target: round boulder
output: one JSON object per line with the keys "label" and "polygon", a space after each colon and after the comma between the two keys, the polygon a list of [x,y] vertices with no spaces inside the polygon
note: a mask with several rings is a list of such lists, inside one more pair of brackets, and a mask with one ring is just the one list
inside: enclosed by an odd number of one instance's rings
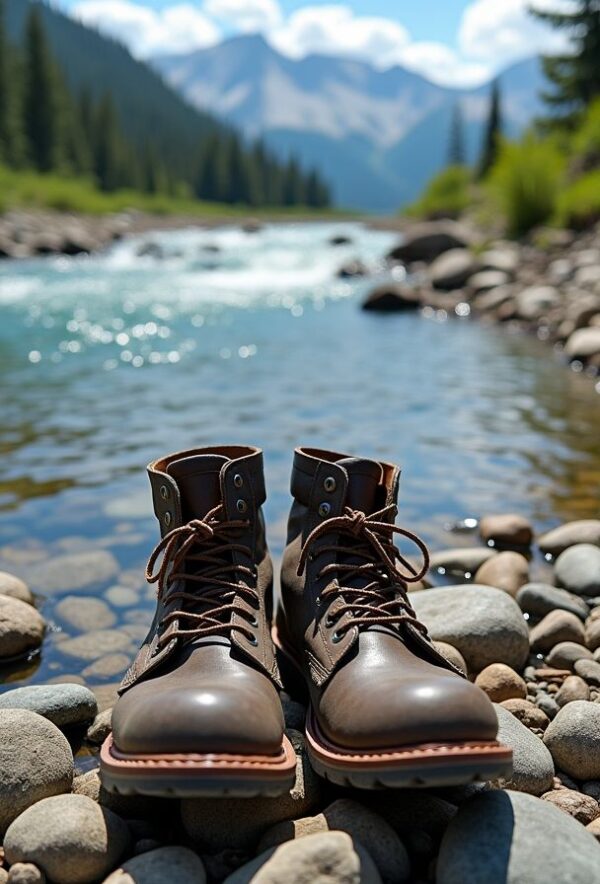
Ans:
{"label": "round boulder", "polygon": [[600,780],[600,704],[582,700],[568,703],[559,712],[546,730],[544,741],[551,753],[558,768],[577,780]]}
{"label": "round boulder", "polygon": [[557,557],[554,570],[556,581],[563,588],[579,596],[595,596],[600,594],[600,548],[591,544],[578,544],[568,548]]}
{"label": "round boulder", "polygon": [[146,852],[127,861],[105,879],[104,884],[163,884],[170,881],[174,884],[206,884],[206,875],[204,867],[199,857],[189,848],[178,846],[167,846]]}
{"label": "round boulder", "polygon": [[68,684],[38,685],[30,685],[12,690],[0,695],[0,709],[28,709],[39,714],[59,727],[64,727],[83,724],[91,721],[97,713],[97,701],[92,691],[81,685],[66,683]]}
{"label": "round boulder", "polygon": [[45,629],[45,621],[32,605],[13,597],[0,594],[0,658],[7,659],[24,655],[39,648],[43,640]]}

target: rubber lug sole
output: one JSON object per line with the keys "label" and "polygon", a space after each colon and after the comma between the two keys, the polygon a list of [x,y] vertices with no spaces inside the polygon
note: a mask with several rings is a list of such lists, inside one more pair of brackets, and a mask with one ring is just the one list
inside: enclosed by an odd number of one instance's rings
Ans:
{"label": "rubber lug sole", "polygon": [[295,782],[296,758],[294,750],[288,739],[284,737],[280,754],[276,756],[243,756],[218,754],[130,755],[118,751],[111,735],[105,740],[100,753],[100,770],[102,785],[108,791],[124,795],[188,798],[193,797],[277,797],[290,791]]}

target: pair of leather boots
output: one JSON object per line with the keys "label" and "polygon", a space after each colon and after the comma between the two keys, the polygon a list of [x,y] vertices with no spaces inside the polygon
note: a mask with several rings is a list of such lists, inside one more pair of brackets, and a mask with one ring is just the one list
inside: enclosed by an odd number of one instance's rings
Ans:
{"label": "pair of leather boots", "polygon": [[[227,446],[184,451],[155,461],[148,467],[155,511],[163,536],[148,562],[147,579],[158,584],[157,610],[147,637],[122,683],[112,719],[113,731],[101,750],[101,770],[104,786],[124,794],[274,796],[291,789],[297,759],[286,735],[279,691],[284,687],[293,696],[301,692],[308,705],[305,736],[308,756],[317,773],[340,785],[363,788],[449,785],[510,775],[511,751],[497,743],[497,718],[488,697],[438,652],[410,605],[406,584],[420,579],[428,569],[427,549],[418,538],[395,525],[399,470],[391,464],[307,448],[295,451],[291,485],[293,498],[281,571],[281,597],[275,614],[273,600],[273,573],[261,507],[266,498],[262,453],[258,448]],[[424,559],[420,569],[402,556],[393,541],[396,534],[414,541]]]}

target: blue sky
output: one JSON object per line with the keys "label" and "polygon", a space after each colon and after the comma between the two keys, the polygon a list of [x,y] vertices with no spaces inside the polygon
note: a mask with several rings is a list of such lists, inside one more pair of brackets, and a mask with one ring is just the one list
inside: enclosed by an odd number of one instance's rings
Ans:
{"label": "blue sky", "polygon": [[[475,85],[487,80],[503,67],[539,52],[550,52],[562,49],[564,37],[528,16],[529,0],[381,0],[362,2],[355,0],[272,0],[54,0],[57,4],[85,22],[92,24],[127,43],[135,55],[142,58],[161,53],[181,53],[212,45],[237,33],[262,32],[276,49],[292,57],[299,57],[314,52],[358,58],[383,68],[398,64],[424,74],[434,81],[449,85]],[[568,9],[573,0],[535,0],[536,6]]]}

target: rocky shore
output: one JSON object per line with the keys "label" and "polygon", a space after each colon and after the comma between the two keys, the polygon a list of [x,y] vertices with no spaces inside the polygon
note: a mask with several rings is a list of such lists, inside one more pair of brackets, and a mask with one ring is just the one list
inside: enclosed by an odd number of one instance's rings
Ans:
{"label": "rocky shore", "polygon": [[[487,884],[600,884],[600,519],[567,523],[539,537],[530,522],[515,513],[489,516],[453,526],[459,545],[433,553],[429,576],[410,593],[417,614],[440,647],[495,702],[502,742],[513,747],[514,772],[509,782],[475,783],[461,789],[366,792],[333,787],[315,775],[305,756],[302,733],[305,709],[291,697],[283,697],[288,731],[298,755],[297,780],[291,792],[279,799],[178,800],[118,796],[103,791],[95,762],[100,743],[110,731],[117,673],[126,665],[145,625],[133,623],[116,629],[115,607],[127,589],[126,575],[117,575],[115,561],[106,553],[64,555],[63,560],[31,570],[30,585],[8,573],[0,574],[0,653],[5,665],[56,641],[79,675],[50,679],[46,684],[7,685],[0,696],[0,884],[151,884],[167,881],[288,884],[291,882],[487,882]],[[65,632],[36,611],[34,592],[62,596],[54,611]],[[84,593],[101,574],[102,581],[123,577],[102,599]]]}
{"label": "rocky shore", "polygon": [[[445,221],[427,223],[408,229],[403,240],[387,257],[391,280],[374,288],[363,303],[363,310],[389,312],[420,310],[427,316],[439,318],[477,318],[484,322],[502,324],[512,329],[522,329],[555,347],[575,370],[588,372],[592,377],[600,373],[600,226],[583,233],[551,229],[539,231],[527,242],[486,241],[471,228],[458,222]],[[360,275],[361,268],[342,268],[342,275]]]}

